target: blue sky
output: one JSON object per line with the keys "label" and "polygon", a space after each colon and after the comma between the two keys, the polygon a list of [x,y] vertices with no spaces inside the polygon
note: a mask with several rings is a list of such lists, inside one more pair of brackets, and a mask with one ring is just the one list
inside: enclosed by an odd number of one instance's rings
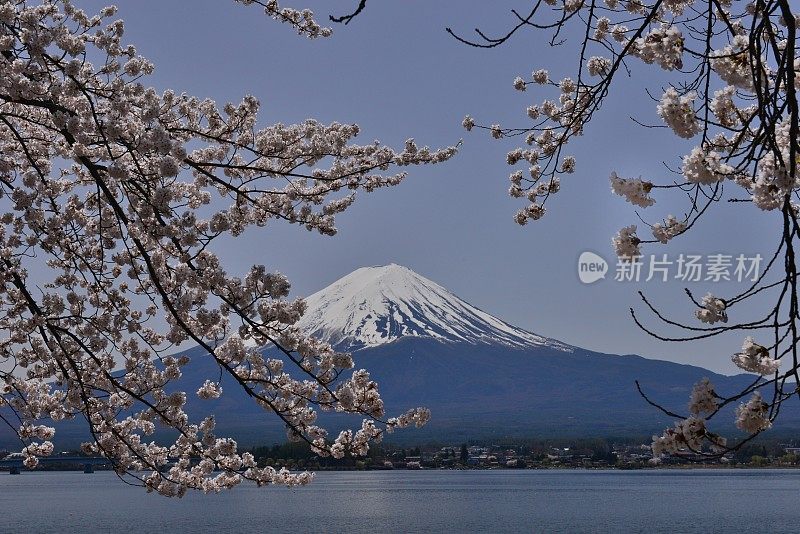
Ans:
{"label": "blue sky", "polygon": [[[247,93],[261,99],[263,123],[316,120],[360,123],[364,142],[375,139],[400,147],[408,136],[423,144],[442,146],[465,140],[458,158],[439,166],[415,169],[401,186],[362,196],[338,221],[339,235],[329,239],[279,222],[224,245],[223,252],[232,272],[260,262],[291,277],[295,295],[308,295],[360,266],[398,262],[441,284],[468,301],[512,323],[571,344],[611,353],[632,353],[701,365],[717,371],[734,372],[729,356],[742,345],[738,336],[697,343],[660,343],[636,329],[627,310],[638,303],[637,289],[642,289],[674,317],[692,320],[693,309],[683,294],[684,283],[621,283],[606,279],[587,287],[577,280],[577,257],[586,249],[612,259],[611,237],[621,226],[638,223],[633,207],[609,192],[609,172],[661,181],[670,178],[663,162],[678,167],[680,155],[690,148],[662,129],[643,129],[628,118],[631,114],[647,124],[660,122],[645,87],[655,91],[678,75],[667,76],[655,67],[634,63],[632,79],[620,79],[613,94],[573,150],[579,161],[576,173],[562,181],[562,191],[549,202],[545,219],[522,228],[511,219],[521,204],[509,197],[505,153],[516,145],[514,140],[495,141],[482,133],[466,133],[459,124],[467,112],[482,123],[525,126],[524,107],[553,95],[544,91],[514,92],[513,78],[541,67],[566,76],[574,72],[573,42],[549,48],[544,35],[529,32],[494,50],[477,50],[458,43],[443,30],[447,26],[466,33],[476,26],[501,33],[513,22],[509,10],[528,6],[524,0],[497,3],[475,0],[452,2],[405,0],[370,2],[367,10],[347,27],[336,25],[333,38],[308,41],[262,15],[260,9],[222,0],[140,0],[119,3],[119,14],[126,22],[126,39],[158,66],[150,84],[224,101],[237,101]],[[749,206],[721,204],[692,235],[646,250],[675,257],[682,253],[768,254],[778,239],[774,217]],[[644,214],[652,222],[683,213],[683,199],[658,197],[659,202]],[[297,2],[292,7],[310,6],[324,20],[330,11],[346,13],[357,1]],[[739,292],[741,284],[689,284],[697,294]],[[105,2],[83,0],[78,4],[90,11]]]}

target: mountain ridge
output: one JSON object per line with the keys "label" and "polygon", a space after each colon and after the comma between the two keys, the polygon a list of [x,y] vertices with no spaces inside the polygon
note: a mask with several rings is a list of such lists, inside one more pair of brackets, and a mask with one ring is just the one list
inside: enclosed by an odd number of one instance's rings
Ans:
{"label": "mountain ridge", "polygon": [[[700,367],[633,355],[607,354],[572,346],[514,327],[469,304],[433,282],[394,264],[357,270],[312,296],[308,308],[309,318],[300,324],[333,342],[339,350],[352,350],[356,369],[366,368],[377,382],[389,415],[422,405],[432,410],[432,419],[424,428],[392,434],[392,441],[418,444],[428,441],[463,442],[468,440],[609,437],[646,437],[672,426],[674,419],[647,404],[634,384],[637,379],[650,399],[678,413],[685,413],[693,384],[707,376],[721,395],[733,394],[753,382],[753,375],[725,376]],[[282,442],[287,438],[282,423],[264,411],[198,346],[180,352],[190,358],[181,376],[169,389],[189,392],[186,409],[194,420],[215,413],[218,434],[236,438],[244,447]],[[88,438],[84,422],[74,421],[56,424],[58,446],[75,446]],[[791,404],[782,410],[780,428],[769,432],[772,436],[800,432],[800,409]],[[333,432],[360,425],[360,417],[319,413],[320,423]],[[741,434],[734,426],[733,402],[708,427],[727,436]],[[219,399],[201,400],[194,393],[208,378],[220,376],[224,394]],[[0,447],[13,447],[19,441],[0,424]],[[445,311],[433,310],[433,327],[420,312],[442,302]],[[449,330],[439,330],[436,322],[453,318],[456,324]],[[262,349],[273,358],[282,355],[273,348]],[[496,330],[502,334],[498,341],[489,338]],[[434,296],[417,294],[433,289]]]}

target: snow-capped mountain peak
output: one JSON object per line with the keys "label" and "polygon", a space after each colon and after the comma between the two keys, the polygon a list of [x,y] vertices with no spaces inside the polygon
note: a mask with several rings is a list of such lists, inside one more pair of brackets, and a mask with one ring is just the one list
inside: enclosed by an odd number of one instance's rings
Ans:
{"label": "snow-capped mountain peak", "polygon": [[407,336],[434,338],[442,341],[499,344],[518,347],[547,346],[570,351],[571,347],[513,326],[467,303],[438,284],[401,265],[390,265],[360,268],[305,299],[309,307],[299,325],[302,329],[319,337],[342,349],[353,350],[385,344]]}

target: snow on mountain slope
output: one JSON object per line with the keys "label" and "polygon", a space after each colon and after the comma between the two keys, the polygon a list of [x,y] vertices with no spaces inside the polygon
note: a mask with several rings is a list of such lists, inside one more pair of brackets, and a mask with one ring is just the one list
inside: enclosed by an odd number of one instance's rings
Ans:
{"label": "snow on mountain slope", "polygon": [[441,286],[403,266],[391,265],[360,268],[305,299],[308,305],[307,312],[298,324],[302,329],[319,337],[344,350],[353,350],[385,344],[406,336],[435,338],[442,341],[499,344],[516,347],[530,347],[545,346],[571,351],[571,347],[513,326],[465,302]]}

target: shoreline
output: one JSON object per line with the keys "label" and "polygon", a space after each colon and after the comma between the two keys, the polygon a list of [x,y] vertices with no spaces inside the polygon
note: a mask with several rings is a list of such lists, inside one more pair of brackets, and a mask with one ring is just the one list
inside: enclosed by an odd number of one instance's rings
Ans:
{"label": "shoreline", "polygon": [[[617,471],[621,472],[640,471],[692,471],[703,470],[726,471],[749,470],[772,470],[776,471],[793,470],[800,470],[800,466],[764,466],[742,465],[731,466],[715,465],[701,465],[693,465],[647,466],[643,467],[538,467],[516,468],[393,468],[325,468],[291,469],[289,471],[307,471],[316,473],[323,472],[412,472],[416,471],[435,472],[453,472],[457,471],[470,472],[510,472],[533,471],[575,471],[584,472],[599,471],[606,472]],[[38,469],[20,469],[19,473],[75,472],[84,472],[83,469]],[[113,469],[103,468],[97,468],[92,472],[113,472]],[[2,467],[0,474],[8,474],[10,470]]]}

